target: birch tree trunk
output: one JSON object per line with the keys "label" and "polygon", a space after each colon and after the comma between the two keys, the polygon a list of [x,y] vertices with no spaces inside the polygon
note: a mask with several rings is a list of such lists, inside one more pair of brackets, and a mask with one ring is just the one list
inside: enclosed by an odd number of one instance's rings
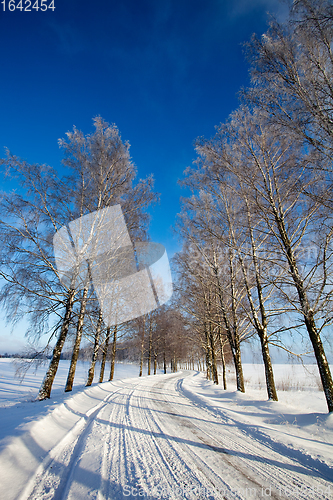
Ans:
{"label": "birch tree trunk", "polygon": [[113,339],[111,355],[111,361],[110,374],[109,381],[112,381],[114,377],[115,363],[116,353],[117,333],[117,325],[114,326],[113,335]]}
{"label": "birch tree trunk", "polygon": [[177,371],[177,361],[175,352],[174,352],[170,360],[170,364],[171,370],[172,373],[176,373]]}
{"label": "birch tree trunk", "polygon": [[234,351],[233,353],[236,370],[237,388],[240,392],[245,392],[243,373],[241,359],[240,343],[239,338],[237,318],[236,303],[235,281],[232,250],[229,250],[229,258],[230,276],[231,298],[231,307],[233,323],[232,327],[233,333],[233,341]]}
{"label": "birch tree trunk", "polygon": [[62,350],[65,342],[69,327],[72,310],[74,301],[75,293],[75,289],[70,289],[67,298],[65,314],[62,326],[58,340],[54,348],[52,358],[47,372],[44,379],[37,398],[38,400],[42,400],[50,398],[53,383],[58,367]]}
{"label": "birch tree trunk", "polygon": [[65,392],[69,392],[72,391],[77,362],[79,354],[79,350],[82,337],[84,318],[86,308],[88,291],[90,290],[88,285],[84,288],[83,295],[81,301],[80,313],[79,314],[75,342],[73,348],[71,362],[66,385]]}
{"label": "birch tree trunk", "polygon": [[144,353],[144,349],[145,331],[145,323],[143,319],[142,324],[142,331],[141,340],[140,359],[140,368],[139,377],[141,377],[143,373],[143,369]]}
{"label": "birch tree trunk", "polygon": [[209,339],[211,348],[212,360],[212,366],[213,380],[216,385],[218,385],[218,376],[217,363],[215,350],[215,346],[213,330],[211,323],[210,324]]}
{"label": "birch tree trunk", "polygon": [[103,349],[103,353],[101,367],[99,381],[99,383],[102,383],[104,378],[104,374],[106,361],[108,349],[109,342],[110,336],[110,327],[107,327],[106,335],[105,339],[105,343]]}
{"label": "birch tree trunk", "polygon": [[94,346],[92,358],[91,363],[91,365],[88,372],[88,379],[86,385],[87,386],[91,386],[92,382],[93,382],[94,376],[95,366],[98,354],[99,346],[99,342],[101,330],[102,322],[102,312],[100,309],[96,329]]}
{"label": "birch tree trunk", "polygon": [[227,390],[226,373],[226,366],[224,352],[224,345],[222,341],[220,328],[219,327],[218,335],[220,346],[221,359],[223,374],[222,373],[223,379],[223,386],[224,390]]}
{"label": "birch tree trunk", "polygon": [[[256,309],[250,285],[241,253],[238,250],[238,256],[241,266],[246,290],[254,325],[256,331],[260,339],[263,360],[264,364],[265,372],[266,387],[269,400],[278,401],[277,391],[276,390],[273,371],[269,349],[267,328],[268,330],[268,322],[265,304],[261,277],[260,273],[256,247],[254,237],[250,211],[247,199],[245,200],[247,211],[247,219],[248,229],[251,245],[251,254],[255,276],[256,289],[258,305],[261,319],[259,319],[259,314]],[[231,228],[234,246],[239,249],[233,233],[233,228]],[[232,224],[228,213],[229,224]]]}
{"label": "birch tree trunk", "polygon": [[206,376],[207,380],[211,380],[212,374],[212,370],[211,351],[211,347],[208,334],[206,322],[204,327],[205,331],[205,337],[206,343],[205,341],[206,361]]}
{"label": "birch tree trunk", "polygon": [[148,356],[148,375],[152,374],[151,373],[151,367],[152,349],[152,328],[151,319],[150,317],[149,335],[149,339]]}
{"label": "birch tree trunk", "polygon": [[260,336],[261,347],[263,360],[265,369],[265,373],[266,383],[268,398],[273,401],[278,401],[274,378],[273,370],[269,350],[268,343],[267,332],[263,332]]}
{"label": "birch tree trunk", "polygon": [[235,368],[236,372],[236,378],[237,390],[241,392],[245,392],[244,383],[243,372],[242,370],[241,355],[238,334],[237,329],[235,324],[232,332],[231,327],[228,319],[221,289],[217,273],[216,272],[217,284],[217,292],[222,312],[223,319],[225,324],[226,331],[232,354]]}
{"label": "birch tree trunk", "polygon": [[297,291],[305,324],[315,355],[324,391],[329,412],[333,412],[333,382],[332,377],[327,359],[320,335],[316,327],[313,310],[311,309],[308,297],[304,283],[300,275],[296,260],[295,254],[293,250],[288,236],[283,218],[275,212],[275,217],[281,238],[286,254],[290,271]]}
{"label": "birch tree trunk", "polygon": [[[257,315],[253,313],[254,308],[252,300],[252,296],[250,293],[250,304],[256,327],[258,335],[259,335],[261,344],[262,354],[265,369],[266,387],[269,400],[278,401],[278,400],[270,354],[269,351],[268,336],[267,332],[268,322],[265,308],[262,285],[259,272],[259,267],[255,247],[253,232],[251,224],[249,222],[249,229],[251,241],[252,253],[252,257],[255,271],[257,292],[261,316],[261,324]],[[248,204],[247,203],[248,217],[248,221],[250,216]],[[249,286],[246,284],[248,292],[249,296]]]}
{"label": "birch tree trunk", "polygon": [[157,369],[157,354],[154,350],[154,375],[156,375]]}

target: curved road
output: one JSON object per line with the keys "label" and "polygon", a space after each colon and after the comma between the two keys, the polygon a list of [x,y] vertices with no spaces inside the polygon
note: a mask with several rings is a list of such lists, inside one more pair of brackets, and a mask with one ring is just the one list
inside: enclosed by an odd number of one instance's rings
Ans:
{"label": "curved road", "polygon": [[[213,499],[296,498],[306,499],[317,498],[322,500],[330,497],[325,494],[315,493],[313,487],[331,485],[329,471],[320,473],[305,455],[302,461],[290,455],[290,450],[281,456],[281,446],[269,440],[262,441],[255,432],[240,428],[220,410],[207,405],[187,388],[186,381],[195,376],[192,371],[169,375],[162,375],[118,381],[99,385],[98,389],[106,392],[104,397],[87,411],[80,410],[80,405],[72,406],[71,411],[76,414],[76,423],[46,455],[20,496],[20,500],[87,499],[160,498],[197,500],[201,498]],[[297,496],[290,488],[298,489]]]}

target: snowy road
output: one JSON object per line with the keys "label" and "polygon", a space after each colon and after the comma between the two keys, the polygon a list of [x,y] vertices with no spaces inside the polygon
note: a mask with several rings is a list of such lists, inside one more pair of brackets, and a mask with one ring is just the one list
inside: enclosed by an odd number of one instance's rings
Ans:
{"label": "snowy road", "polygon": [[242,425],[232,412],[211,405],[194,391],[196,381],[201,375],[183,372],[178,374],[130,379],[97,385],[68,399],[30,429],[29,436],[17,438],[0,457],[0,469],[7,460],[8,475],[14,472],[17,463],[8,468],[8,460],[13,464],[13,456],[29,452],[30,468],[26,466],[26,476],[22,475],[25,487],[12,497],[13,487],[6,490],[6,499],[17,498],[21,500],[52,499],[97,499],[148,498],[191,499],[196,500],[200,498],[221,499],[277,498],[324,499],[333,498],[333,473],[328,465],[306,453],[296,452],[252,426]]}

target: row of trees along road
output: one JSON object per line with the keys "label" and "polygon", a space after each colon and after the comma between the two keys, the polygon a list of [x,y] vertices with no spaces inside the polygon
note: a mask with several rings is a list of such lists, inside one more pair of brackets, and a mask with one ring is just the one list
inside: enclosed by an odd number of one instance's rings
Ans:
{"label": "row of trees along road", "polygon": [[[289,17],[284,24],[272,21],[267,32],[260,38],[253,36],[246,48],[251,67],[252,85],[241,92],[242,104],[218,130],[212,139],[199,138],[196,143],[197,159],[193,167],[187,169],[183,184],[192,190],[192,196],[182,201],[182,210],[177,222],[177,229],[185,244],[176,259],[181,289],[192,291],[182,295],[183,309],[195,318],[204,335],[209,338],[212,329],[215,333],[210,340],[210,351],[214,353],[214,341],[228,339],[236,369],[238,390],[244,391],[239,344],[250,335],[259,336],[265,372],[268,397],[277,400],[269,348],[270,344],[284,348],[281,335],[295,330],[306,331],[316,359],[329,411],[333,412],[333,382],[322,339],[328,338],[333,317],[332,197],[333,109],[333,5],[326,0],[295,0],[292,5]],[[214,354],[209,358],[207,346],[208,363],[215,365]]]}
{"label": "row of trees along road", "polygon": [[152,177],[135,183],[136,170],[129,157],[129,145],[122,142],[117,128],[106,123],[100,118],[95,119],[95,132],[87,137],[76,129],[59,142],[64,152],[65,176],[61,177],[49,166],[31,165],[8,153],[1,163],[3,172],[20,187],[16,191],[1,194],[0,251],[1,302],[9,322],[15,323],[28,314],[30,319],[29,335],[35,339],[48,332],[57,338],[49,368],[39,394],[40,400],[49,397],[66,336],[73,335],[73,348],[66,390],[72,389],[76,365],[83,336],[89,337],[93,345],[88,384],[92,382],[98,353],[102,348],[102,381],[110,342],[112,342],[110,379],[114,364],[117,338],[135,337],[142,371],[145,356],[150,372],[152,363],[171,363],[174,371],[182,360],[201,366],[204,353],[208,377],[218,383],[218,363],[223,366],[223,382],[226,389],[225,364],[229,355],[234,362],[238,391],[245,391],[241,357],[241,343],[255,335],[260,342],[269,399],[277,400],[270,351],[271,344],[286,349],[284,339],[295,332],[306,333],[316,359],[329,411],[333,411],[333,382],[325,351],[333,319],[332,192],[333,116],[333,6],[328,0],[293,0],[288,19],[283,23],[272,20],[267,32],[261,38],[254,36],[245,47],[251,73],[251,86],[240,93],[241,105],[217,131],[211,139],[199,138],[196,143],[197,158],[193,167],[188,168],[182,182],[193,194],[184,200],[175,228],[183,240],[183,249],[174,257],[174,269],[178,273],[172,305],[127,324],[106,328],[93,290],[88,283],[81,289],[61,284],[55,264],[52,243],[55,232],[73,220],[99,209],[120,203],[132,241],[146,241],[148,224],[147,207],[158,198],[152,190]]}
{"label": "row of trees along road", "polygon": [[[23,374],[32,364],[40,364],[52,350],[50,363],[38,396],[40,400],[49,398],[61,356],[68,353],[63,351],[66,342],[72,344],[69,370],[65,388],[65,392],[72,391],[78,358],[89,353],[90,364],[87,376],[87,386],[91,385],[94,379],[97,359],[101,361],[99,382],[104,382],[106,362],[111,362],[107,380],[113,380],[118,345],[120,346],[119,359],[125,353],[128,358],[140,362],[140,377],[145,363],[149,374],[156,374],[158,366],[166,373],[168,365],[175,372],[179,366],[194,367],[203,366],[202,349],[199,339],[191,334],[190,325],[178,311],[175,304],[164,306],[144,316],[122,324],[109,326],[105,325],[99,304],[93,287],[88,279],[84,286],[67,286],[60,280],[54,257],[53,236],[59,229],[75,219],[100,209],[117,204],[121,205],[132,241],[147,241],[149,218],[146,209],[159,198],[153,191],[153,177],[135,183],[136,171],[129,155],[129,144],[122,142],[117,128],[106,123],[99,117],[93,121],[96,129],[93,134],[85,136],[75,128],[59,144],[64,152],[63,166],[66,175],[62,177],[50,166],[30,164],[16,157],[7,150],[7,156],[1,162],[3,176],[15,183],[14,191],[1,193],[0,211],[1,257],[0,275],[2,279],[0,299],[8,321],[14,325],[24,318],[29,318],[30,324],[27,335],[31,341],[31,351],[21,363],[20,370]],[[42,342],[45,334],[48,339],[44,347],[34,347],[34,342]],[[54,348],[49,347],[55,342]]]}
{"label": "row of trees along road", "polygon": [[[167,370],[175,372],[179,369],[204,369],[204,351],[198,335],[194,335],[192,326],[177,309],[176,304],[164,305],[141,317],[111,328],[111,335],[108,340],[108,329],[105,325],[101,332],[97,359],[101,363],[99,381],[103,381],[105,369],[110,368],[109,380],[113,379],[115,361],[122,362],[131,362],[139,364],[138,376],[156,374],[158,370],[167,374]],[[92,321],[89,313],[85,316],[84,331],[85,338],[90,338],[91,342],[80,349],[80,360],[91,360],[93,354],[95,337],[94,332],[96,317]],[[62,355],[62,359],[71,359],[71,351],[66,349]],[[110,362],[110,367],[106,366],[106,361]]]}
{"label": "row of trees along road", "polygon": [[[66,390],[71,391],[82,337],[85,315],[89,312],[91,326],[94,330],[94,345],[93,356],[88,378],[88,386],[92,381],[102,330],[102,316],[94,293],[88,282],[82,290],[64,286],[60,281],[54,259],[53,246],[53,237],[56,231],[70,222],[86,214],[112,205],[121,204],[128,230],[132,241],[147,241],[148,216],[147,207],[158,199],[153,190],[153,177],[135,182],[136,170],[129,156],[129,144],[122,142],[117,126],[106,124],[100,117],[94,121],[95,130],[93,134],[85,136],[77,128],[67,134],[67,138],[58,141],[65,154],[63,162],[66,175],[60,178],[56,171],[45,165],[28,164],[10,153],[1,161],[3,174],[14,183],[16,189],[8,193],[1,193],[0,210],[1,215],[0,228],[1,247],[0,254],[0,275],[2,282],[0,297],[8,321],[14,324],[23,318],[29,316],[30,324],[28,335],[36,340],[46,333],[50,334],[46,350],[53,337],[57,337],[49,367],[39,393],[39,399],[49,398],[63,347],[69,330],[75,328],[75,339]],[[112,332],[107,332],[108,340]]]}

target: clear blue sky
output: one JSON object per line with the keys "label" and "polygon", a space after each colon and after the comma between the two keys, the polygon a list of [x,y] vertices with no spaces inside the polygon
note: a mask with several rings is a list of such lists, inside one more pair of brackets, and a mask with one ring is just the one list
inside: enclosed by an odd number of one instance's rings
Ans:
{"label": "clear blue sky", "polygon": [[[177,184],[184,170],[196,158],[193,146],[196,137],[213,135],[215,126],[222,122],[237,105],[237,91],[248,84],[248,67],[242,51],[242,43],[248,40],[253,32],[260,34],[267,29],[267,10],[280,18],[286,15],[286,5],[274,0],[54,0],[55,10],[26,12],[18,10],[10,12],[6,1],[6,12],[0,2],[1,91],[0,120],[0,151],[6,146],[15,154],[31,162],[48,163],[57,169],[61,164],[61,152],[56,141],[75,125],[86,134],[93,131],[92,118],[97,115],[118,126],[123,139],[130,141],[132,158],[138,169],[139,178],[154,173],[156,190],[161,193],[161,204],[154,209],[150,232],[152,239],[165,245],[170,257],[177,249],[177,243],[170,229],[179,210],[179,197],[184,194]],[[5,331],[0,324],[0,354],[5,348],[1,338]]]}

